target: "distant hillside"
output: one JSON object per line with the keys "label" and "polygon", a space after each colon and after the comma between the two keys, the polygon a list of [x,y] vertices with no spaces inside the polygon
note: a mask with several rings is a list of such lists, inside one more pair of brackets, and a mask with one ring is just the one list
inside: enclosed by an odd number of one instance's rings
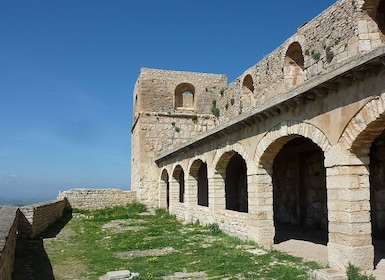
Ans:
{"label": "distant hillside", "polygon": [[30,200],[24,199],[6,199],[0,198],[0,209],[6,206],[17,206],[17,207],[26,205],[35,204],[39,202],[42,202],[42,200],[34,199],[28,199]]}

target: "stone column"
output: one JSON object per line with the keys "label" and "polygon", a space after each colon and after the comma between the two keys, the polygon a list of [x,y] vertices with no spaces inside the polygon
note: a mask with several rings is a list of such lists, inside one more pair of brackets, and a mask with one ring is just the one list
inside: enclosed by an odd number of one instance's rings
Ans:
{"label": "stone column", "polygon": [[167,208],[167,183],[165,181],[161,180],[159,182],[159,190],[158,203],[158,207],[161,208]]}
{"label": "stone column", "polygon": [[209,205],[210,209],[214,210],[224,210],[225,208],[225,183],[224,178],[219,174],[217,173],[216,172],[212,178],[208,178],[209,190]]}
{"label": "stone column", "polygon": [[370,212],[370,188],[368,166],[368,159],[359,159],[352,155],[346,155],[338,151],[333,147],[332,151],[325,153],[326,179],[327,186],[329,230],[328,253],[329,266],[333,268],[345,269],[350,263],[364,270],[373,269],[374,257],[374,247],[372,246]]}
{"label": "stone column", "polygon": [[185,211],[185,219],[186,221],[190,220],[190,209],[196,205],[197,205],[197,181],[194,177],[189,174],[188,174],[185,180],[185,194],[184,201],[186,210]]}
{"label": "stone column", "polygon": [[197,180],[193,177],[194,176],[188,175],[185,181],[185,200],[186,206],[190,208],[191,207],[195,205],[197,205]]}
{"label": "stone column", "polygon": [[172,178],[172,180],[170,182],[170,191],[169,195],[170,203],[170,213],[174,213],[175,215],[175,207],[178,203],[179,205],[179,185],[178,181],[174,178]]}
{"label": "stone column", "polygon": [[272,180],[271,175],[265,174],[248,175],[248,193],[250,225],[249,228],[249,236],[260,245],[268,247],[274,243],[274,237],[275,233],[273,213],[273,193]]}

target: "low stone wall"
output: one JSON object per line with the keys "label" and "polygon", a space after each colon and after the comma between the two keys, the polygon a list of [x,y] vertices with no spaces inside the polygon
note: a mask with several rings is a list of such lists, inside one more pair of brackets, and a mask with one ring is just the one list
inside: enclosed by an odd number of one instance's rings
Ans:
{"label": "low stone wall", "polygon": [[123,191],[119,189],[70,189],[72,190],[60,191],[57,199],[62,199],[66,198],[72,208],[85,209],[91,210],[96,209],[100,209],[108,207],[119,206],[123,206],[133,202],[136,200],[136,191]]}
{"label": "low stone wall", "polygon": [[36,237],[59,218],[63,215],[64,210],[69,207],[68,201],[65,199],[53,201],[32,205],[24,206],[20,208],[14,207],[7,207],[0,209],[0,280],[11,280],[14,267],[16,245],[18,236],[32,238]]}
{"label": "low stone wall", "polygon": [[11,280],[14,264],[14,259],[16,246],[17,236],[17,219],[19,212],[16,207],[8,207],[0,209],[0,278],[3,280]]}
{"label": "low stone wall", "polygon": [[23,214],[30,224],[31,226],[31,231],[29,237],[33,238],[37,236],[46,229],[50,225],[54,223],[58,218],[62,217],[63,213],[66,208],[70,208],[67,200],[63,198],[63,199],[52,201],[31,205],[21,207],[20,209]]}

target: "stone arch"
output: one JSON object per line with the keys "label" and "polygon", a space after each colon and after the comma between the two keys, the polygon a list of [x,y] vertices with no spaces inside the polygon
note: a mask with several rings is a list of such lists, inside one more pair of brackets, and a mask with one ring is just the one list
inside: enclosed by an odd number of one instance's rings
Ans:
{"label": "stone arch", "polygon": [[226,166],[229,160],[234,153],[238,153],[239,154],[244,158],[246,162],[250,163],[250,158],[246,150],[242,144],[238,143],[230,144],[226,143],[224,147],[219,147],[216,152],[214,158],[212,166],[216,169],[218,173],[221,173]]}
{"label": "stone arch", "polygon": [[179,196],[179,202],[183,203],[184,202],[185,192],[185,174],[183,169],[181,165],[177,165],[174,169],[173,173],[173,177],[176,181],[178,183],[179,189],[179,193],[178,198]]}
{"label": "stone arch", "polygon": [[207,165],[206,161],[203,160],[199,158],[198,159],[194,159],[191,164],[189,170],[189,174],[193,179],[194,180],[193,185],[194,185],[193,194],[197,199],[197,204],[203,206],[208,206],[209,200],[208,184]]}
{"label": "stone arch", "polygon": [[289,46],[286,52],[283,70],[284,72],[284,77],[285,89],[289,89],[298,85],[305,81],[304,60],[303,51],[302,53],[302,48],[299,42],[292,42]]}
{"label": "stone arch", "polygon": [[192,84],[188,83],[182,83],[178,85],[177,85],[175,89],[174,96],[174,109],[177,110],[194,110],[195,108],[195,88]]}
{"label": "stone arch", "polygon": [[384,41],[385,27],[385,0],[366,0],[364,6],[363,4],[363,8],[372,19],[376,22],[380,32],[381,32],[382,36],[382,41]]}
{"label": "stone arch", "polygon": [[327,137],[320,129],[313,125],[308,123],[302,123],[295,121],[284,121],[268,132],[263,136],[259,142],[258,142],[254,159],[258,163],[257,167],[260,173],[261,169],[266,170],[269,175],[272,171],[272,165],[275,157],[285,143],[299,136],[302,136],[311,140],[318,146],[320,147],[323,152],[327,152],[330,149],[331,145]]}
{"label": "stone arch", "polygon": [[241,212],[248,212],[248,187],[247,178],[249,169],[247,163],[248,156],[244,148],[241,144],[237,143],[236,144],[227,146],[219,150],[220,154],[218,153],[215,157],[215,169],[222,179],[222,186],[224,183],[225,207],[226,209]]}
{"label": "stone arch", "polygon": [[[356,156],[361,164],[364,171],[360,176],[360,183],[359,190],[363,192],[367,190],[368,196],[361,195],[361,200],[365,199],[368,207],[364,209],[371,209],[367,220],[370,225],[370,237],[369,244],[373,244],[375,259],[375,266],[384,256],[378,248],[378,242],[383,242],[385,231],[385,185],[384,181],[385,171],[385,160],[384,156],[385,146],[385,92],[366,103],[350,121],[347,125],[339,141],[339,143],[347,152]],[[351,169],[355,166],[349,166]]]}
{"label": "stone arch", "polygon": [[370,151],[370,147],[373,141],[385,128],[385,101],[384,103],[385,96],[384,92],[380,97],[376,97],[365,104],[357,114],[350,120],[341,136],[339,141],[345,149],[350,151],[359,157],[368,155]]}
{"label": "stone arch", "polygon": [[273,244],[275,235],[273,202],[273,169],[274,159],[285,144],[294,139],[300,137],[309,139],[316,145],[326,154],[326,151],[330,150],[331,146],[329,141],[323,132],[314,125],[307,123],[302,123],[295,121],[284,121],[269,131],[259,140],[255,151],[254,160],[256,167],[255,176],[254,180],[256,185],[258,196],[253,203],[256,205],[256,211],[259,216],[265,217],[263,222],[266,228],[263,230],[271,232],[270,239],[265,238],[261,240],[262,243],[267,244]]}
{"label": "stone arch", "polygon": [[[280,242],[284,238],[297,238],[294,231],[287,232],[292,226],[314,230],[319,230],[322,237],[315,242],[324,244],[327,236],[328,218],[327,208],[325,154],[331,148],[331,144],[323,132],[312,124],[293,121],[284,121],[263,136],[256,146],[255,160],[258,164],[256,179],[258,192],[263,192],[265,201],[258,201],[259,206],[263,209],[271,209],[270,224],[275,226],[275,241]],[[315,243],[312,237],[312,233],[302,236]],[[284,170],[285,174],[280,176],[280,169]],[[292,211],[287,215],[287,209]],[[320,202],[315,199],[321,197]],[[318,220],[312,220],[314,216]]]}
{"label": "stone arch", "polygon": [[170,204],[170,190],[169,173],[165,167],[161,172],[161,174],[159,182],[159,207],[162,208],[166,208],[168,211]]}

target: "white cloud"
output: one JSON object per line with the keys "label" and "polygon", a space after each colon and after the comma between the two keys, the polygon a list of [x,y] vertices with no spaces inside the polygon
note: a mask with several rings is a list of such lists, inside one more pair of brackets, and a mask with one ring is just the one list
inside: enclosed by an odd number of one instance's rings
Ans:
{"label": "white cloud", "polygon": [[15,179],[19,177],[17,175],[12,173],[9,173],[4,176],[4,177],[12,179]]}

